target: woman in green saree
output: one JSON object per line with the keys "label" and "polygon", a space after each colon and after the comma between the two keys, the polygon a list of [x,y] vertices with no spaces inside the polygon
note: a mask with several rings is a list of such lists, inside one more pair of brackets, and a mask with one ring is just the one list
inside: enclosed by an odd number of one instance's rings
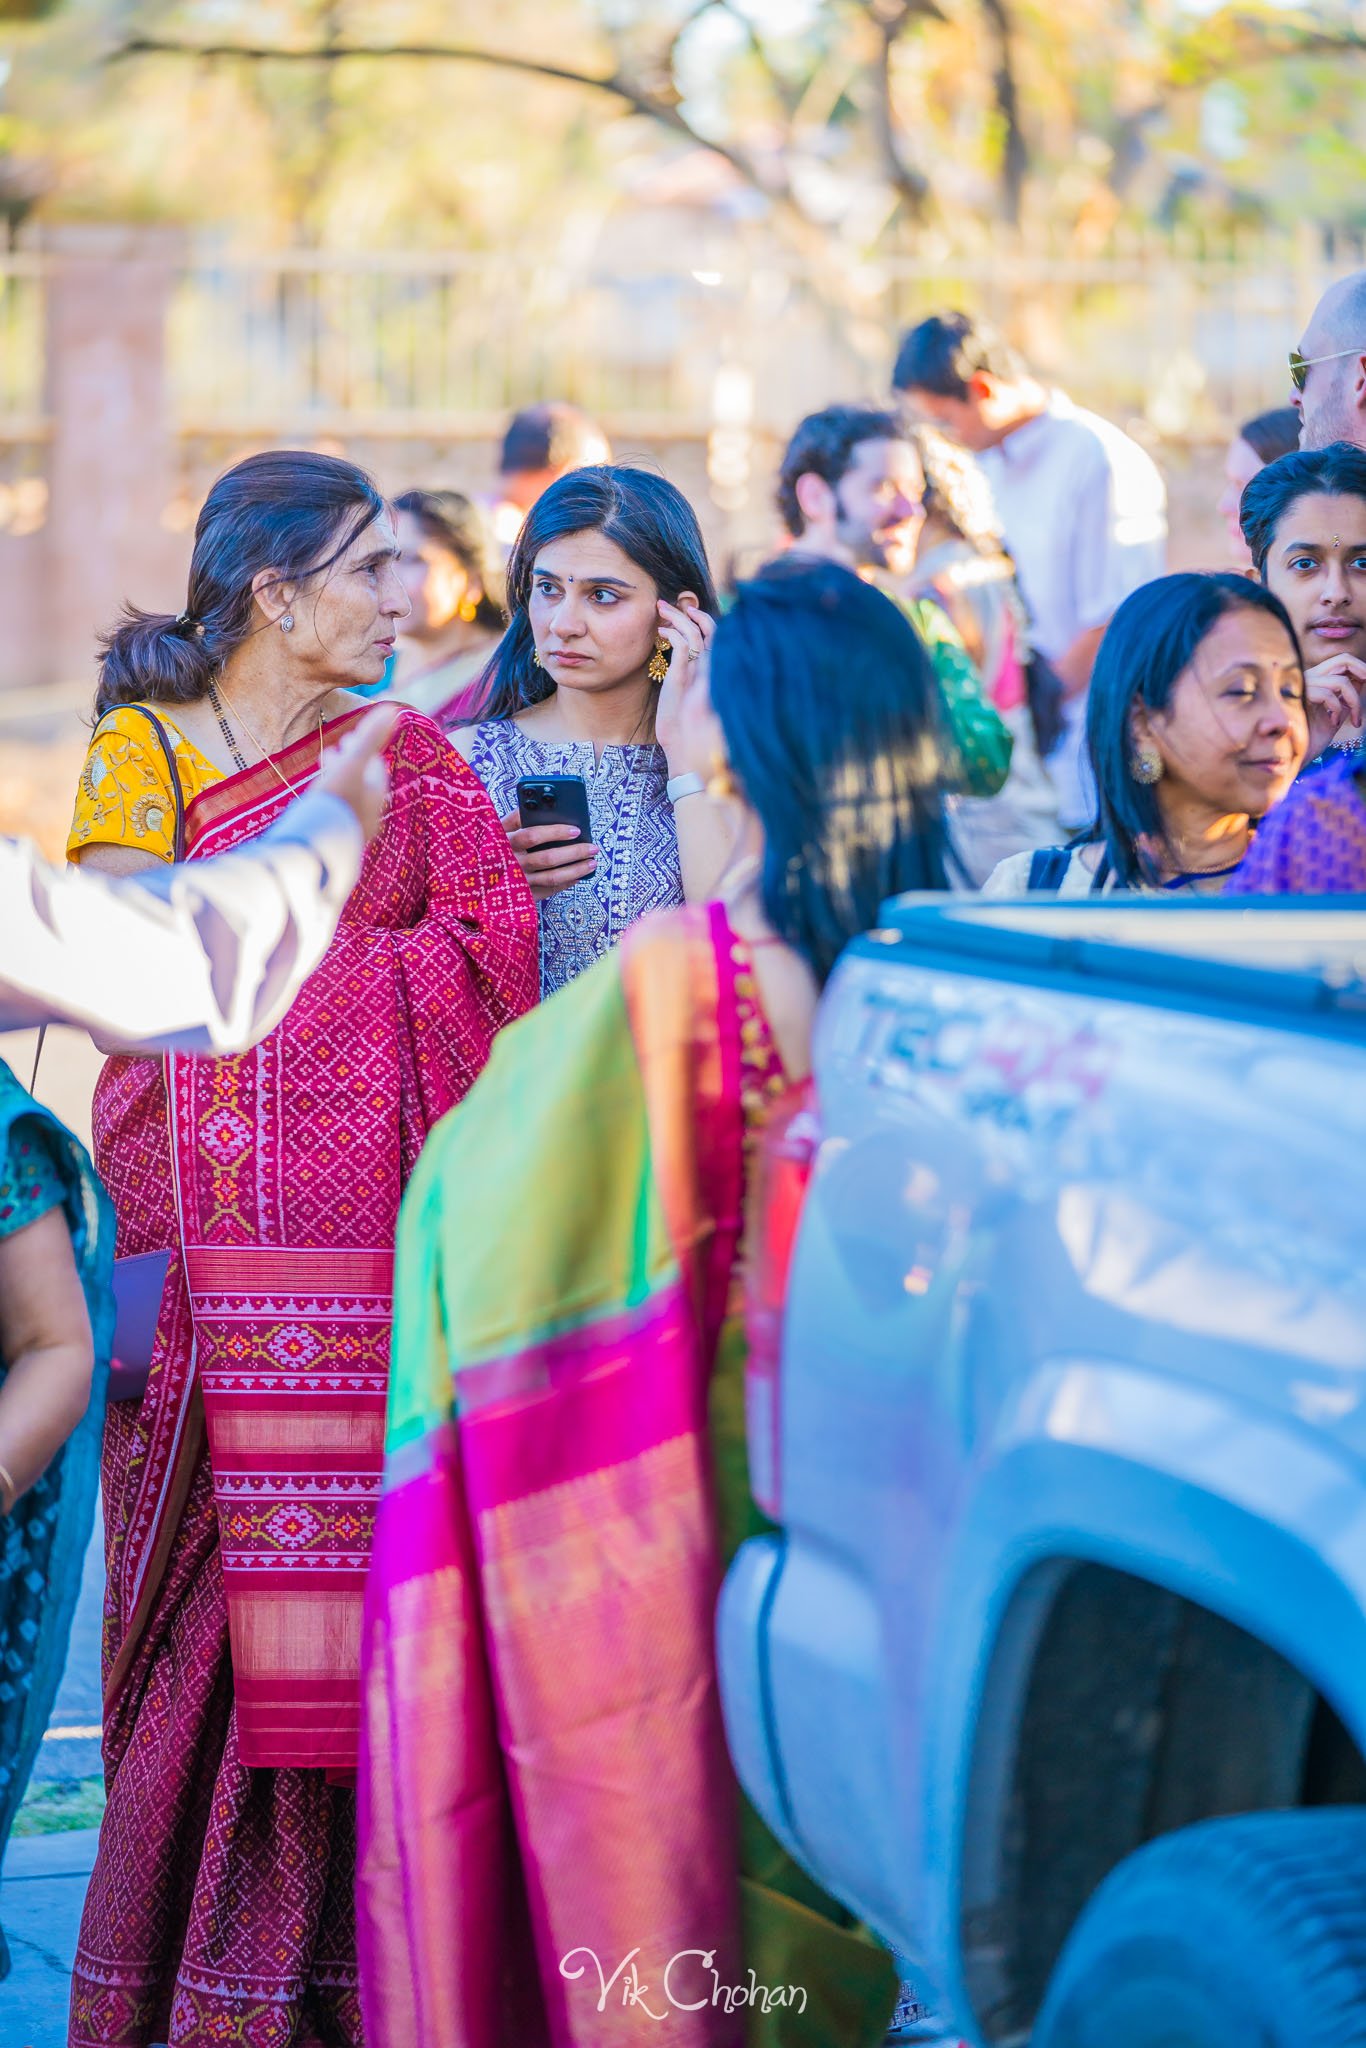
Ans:
{"label": "woman in green saree", "polygon": [[[0,1855],[6,1842],[56,1697],[95,1509],[107,1363],[113,1322],[112,1278],[113,1214],[82,1145],[24,1090],[0,1061]],[[0,1978],[9,1972],[9,1955],[0,1932]]]}
{"label": "woman in green saree", "polygon": [[809,1080],[815,1003],[839,951],[897,890],[946,886],[933,675],[915,633],[897,608],[842,567],[778,566],[741,590],[690,681],[660,713],[675,719],[700,791],[729,816],[730,856],[711,902],[651,916],[578,981],[504,1032],[470,1098],[431,1136],[403,1207],[387,1468],[368,1598],[358,1902],[367,2048],[596,2048],[647,2038],[669,2048],[869,2048],[884,2038],[897,1993],[890,1957],[802,1873],[741,1798],[725,1751],[712,1638],[716,1592],[732,1550],[762,1519],[749,1490],[744,1423],[746,1212],[757,1135]]}

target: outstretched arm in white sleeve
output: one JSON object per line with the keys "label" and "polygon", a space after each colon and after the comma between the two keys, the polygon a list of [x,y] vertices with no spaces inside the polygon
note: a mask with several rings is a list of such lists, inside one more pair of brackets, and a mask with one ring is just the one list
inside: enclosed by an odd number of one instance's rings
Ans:
{"label": "outstretched arm in white sleeve", "polygon": [[121,880],[48,864],[29,843],[0,839],[0,1029],[60,1021],[85,1026],[126,1050],[178,1049],[226,1053],[244,1050],[275,1027],[322,956],[358,874],[364,847],[382,821],[389,779],[381,754],[397,713],[387,706],[372,713],[348,739],[314,786],[258,840],[238,851]]}

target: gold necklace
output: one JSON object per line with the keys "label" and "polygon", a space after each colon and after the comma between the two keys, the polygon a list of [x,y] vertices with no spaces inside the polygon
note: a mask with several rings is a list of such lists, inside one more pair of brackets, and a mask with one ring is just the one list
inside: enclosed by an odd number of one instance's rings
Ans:
{"label": "gold necklace", "polygon": [[[277,777],[293,797],[300,794],[299,787],[289,781],[266,751],[237,707],[232,706],[232,715]],[[318,718],[319,772],[323,767],[323,719],[320,711]],[[210,694],[226,709],[226,701],[212,684]]]}

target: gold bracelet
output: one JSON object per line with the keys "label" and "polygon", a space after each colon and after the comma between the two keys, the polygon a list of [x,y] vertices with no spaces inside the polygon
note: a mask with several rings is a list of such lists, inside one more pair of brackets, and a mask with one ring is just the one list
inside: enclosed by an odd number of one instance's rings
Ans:
{"label": "gold bracelet", "polygon": [[0,1463],[0,1487],[3,1487],[3,1495],[0,1495],[0,1516],[8,1516],[17,1502],[18,1490],[11,1474],[4,1465]]}

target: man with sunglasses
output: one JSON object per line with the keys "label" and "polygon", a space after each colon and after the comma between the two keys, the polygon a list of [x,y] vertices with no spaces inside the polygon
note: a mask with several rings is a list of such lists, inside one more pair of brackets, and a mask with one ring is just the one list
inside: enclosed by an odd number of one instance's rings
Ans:
{"label": "man with sunglasses", "polygon": [[1301,446],[1316,450],[1344,440],[1366,448],[1366,271],[1358,271],[1332,285],[1320,300],[1298,347],[1290,352],[1289,364],[1293,390],[1292,401],[1302,418]]}

